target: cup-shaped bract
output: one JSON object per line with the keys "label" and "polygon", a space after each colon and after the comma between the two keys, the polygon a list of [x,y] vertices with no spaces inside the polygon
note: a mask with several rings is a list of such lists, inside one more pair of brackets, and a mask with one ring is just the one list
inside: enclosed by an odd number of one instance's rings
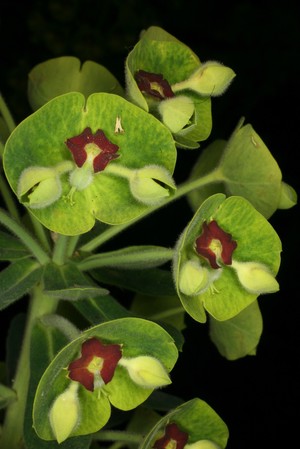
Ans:
{"label": "cup-shaped bract", "polygon": [[[178,146],[185,148],[198,148],[199,142],[206,139],[210,134],[212,125],[211,112],[211,100],[206,91],[204,95],[183,85],[181,90],[180,83],[188,79],[201,67],[201,63],[197,55],[186,45],[159,27],[153,26],[142,33],[141,38],[127,57],[125,69],[127,93],[131,101],[145,110],[150,112],[159,117],[162,121],[172,132]],[[177,86],[176,92],[172,90],[172,85]]]}
{"label": "cup-shaped bract", "polygon": [[198,398],[193,399],[184,403],[171,411],[158,421],[146,436],[143,442],[140,446],[140,449],[148,449],[152,448],[159,449],[166,449],[171,446],[180,449],[198,448],[209,449],[225,449],[229,435],[227,426],[217,413],[204,401]]}
{"label": "cup-shaped bract", "polygon": [[[244,198],[235,196],[227,198],[222,194],[217,194],[208,198],[199,208],[179,239],[174,256],[174,276],[178,294],[186,311],[196,320],[200,322],[206,322],[206,311],[216,319],[221,321],[231,319],[256,300],[260,294],[273,292],[278,290],[278,284],[275,278],[280,265],[281,242],[277,234],[269,222]],[[205,269],[207,282],[202,283],[203,271],[199,269],[199,265]],[[191,287],[190,292],[187,283],[188,276],[196,277],[190,283]]]}
{"label": "cup-shaped bract", "polygon": [[29,102],[33,110],[36,110],[55,97],[70,92],[81,92],[86,98],[90,95],[96,92],[104,92],[111,93],[123,96],[124,94],[123,89],[117,79],[103,66],[93,61],[88,60],[82,63],[79,59],[73,56],[62,56],[53,58],[40,63],[33,67],[28,76],[28,96]]}
{"label": "cup-shaped bract", "polygon": [[[111,405],[121,410],[130,410],[135,408],[147,399],[155,388],[161,387],[170,383],[169,374],[178,358],[178,351],[173,339],[162,327],[153,322],[137,318],[122,318],[103,323],[87,330],[60,351],[53,360],[44,373],[39,383],[35,397],[33,413],[34,428],[41,439],[48,440],[54,440],[57,436],[53,427],[53,407],[67,391],[73,392],[71,385],[75,382],[78,386],[76,394],[76,405],[80,411],[80,418],[76,424],[72,421],[69,426],[69,436],[86,435],[100,430],[109,420],[111,412]],[[129,375],[129,370],[135,371],[134,375]],[[146,373],[142,370],[146,367]]]}
{"label": "cup-shaped bract", "polygon": [[[97,220],[110,224],[120,224],[129,221],[143,213],[149,206],[135,199],[131,191],[128,179],[116,174],[123,169],[129,172],[141,169],[146,166],[158,165],[172,176],[176,161],[176,147],[171,133],[159,120],[121,97],[113,94],[103,93],[92,94],[87,100],[81,93],[73,92],[54,98],[18,125],[8,140],[4,152],[4,168],[9,183],[21,202],[28,207],[38,220],[46,227],[55,232],[66,235],[76,235],[89,231]],[[56,197],[47,198],[48,187],[43,180],[27,192],[20,192],[20,182],[28,170],[36,171],[37,168],[54,177],[49,178],[60,188],[55,189]],[[32,208],[29,200],[38,186],[43,196],[38,208]],[[115,165],[117,170],[109,172],[106,168]],[[68,170],[62,170],[66,163]],[[122,132],[118,132],[121,124]]]}
{"label": "cup-shaped bract", "polygon": [[214,193],[224,193],[228,196],[233,195],[239,195],[249,200],[258,211],[268,218],[279,208],[286,209],[294,206],[297,201],[297,194],[291,186],[282,181],[282,173],[276,161],[264,142],[250,124],[243,125],[243,118],[228,140],[217,140],[211,143],[201,154],[193,169],[190,177],[191,181],[206,175],[214,170],[216,175],[216,180],[204,186],[189,193],[188,197],[192,207],[195,211],[204,200]]}

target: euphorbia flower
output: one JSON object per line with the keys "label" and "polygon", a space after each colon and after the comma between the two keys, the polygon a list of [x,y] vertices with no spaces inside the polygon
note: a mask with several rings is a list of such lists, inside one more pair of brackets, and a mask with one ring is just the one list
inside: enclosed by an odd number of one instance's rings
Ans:
{"label": "euphorbia flower", "polygon": [[171,423],[166,426],[165,430],[165,434],[154,443],[153,448],[158,449],[183,449],[187,442],[188,438],[188,433],[184,432],[180,430],[176,423]]}
{"label": "euphorbia flower", "polygon": [[196,249],[197,253],[206,258],[209,262],[212,268],[217,269],[221,267],[218,263],[223,263],[226,265],[232,265],[232,255],[237,246],[237,242],[233,240],[231,234],[227,233],[221,229],[216,221],[212,220],[208,225],[205,221],[203,224],[203,231],[201,235],[196,239]]}
{"label": "euphorbia flower", "polygon": [[75,162],[78,167],[82,167],[87,160],[92,163],[94,172],[96,173],[104,170],[108,163],[119,156],[116,152],[118,151],[119,147],[108,139],[102,130],[99,129],[93,134],[90,127],[86,127],[82,133],[66,140],[66,144],[73,156]]}
{"label": "euphorbia flower", "polygon": [[145,70],[138,70],[135,74],[135,79],[139,88],[143,94],[145,93],[161,100],[174,97],[174,94],[170,85],[166,79],[164,79],[163,75],[144,71]]}
{"label": "euphorbia flower", "polygon": [[80,382],[87,390],[92,391],[96,388],[111,381],[118,363],[122,355],[121,346],[117,344],[107,345],[104,344],[99,340],[95,338],[91,338],[82,344],[81,353],[81,357],[70,363],[68,367],[70,379]]}

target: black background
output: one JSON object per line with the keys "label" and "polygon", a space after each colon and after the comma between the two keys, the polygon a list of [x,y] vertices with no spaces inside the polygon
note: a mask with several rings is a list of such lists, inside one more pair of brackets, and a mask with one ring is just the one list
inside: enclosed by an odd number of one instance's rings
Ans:
{"label": "black background", "polygon": [[[213,100],[214,127],[209,142],[215,138],[228,138],[240,117],[245,116],[264,140],[281,167],[284,179],[299,192],[299,164],[297,159],[299,148],[299,116],[300,54],[299,9],[296,2],[289,1],[257,2],[246,1],[232,2],[174,0],[170,1],[144,1],[40,0],[19,2],[2,0],[0,8],[0,88],[18,122],[31,113],[26,98],[27,73],[36,64],[50,58],[63,55],[72,55],[84,60],[91,59],[104,65],[123,83],[125,57],[136,42],[141,30],[152,25],[161,26],[191,47],[202,60],[218,60],[233,68],[238,75],[225,95]],[[264,331],[256,356],[229,363],[219,355],[207,335],[207,327],[187,319],[186,344],[173,373],[174,390],[187,400],[197,396],[207,401],[221,416],[230,428],[229,449],[251,449],[296,447],[299,443],[299,346],[299,231],[298,206],[288,211],[277,211],[270,220],[283,241],[282,265],[278,277],[281,287],[280,293],[260,298],[260,304],[264,319]],[[191,213],[184,202],[175,205],[154,215],[150,227],[143,223],[139,224],[134,231],[123,234],[115,243],[136,243],[173,245]],[[195,152],[180,152],[176,179],[181,182],[188,173],[196,156]],[[1,327],[6,327],[6,319],[16,310],[16,306],[2,314]]]}

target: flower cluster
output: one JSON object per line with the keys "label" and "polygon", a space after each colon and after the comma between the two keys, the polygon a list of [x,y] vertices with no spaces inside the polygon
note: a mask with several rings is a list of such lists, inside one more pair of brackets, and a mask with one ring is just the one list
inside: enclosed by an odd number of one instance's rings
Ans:
{"label": "flower cluster", "polygon": [[[224,195],[218,194],[211,197],[201,206],[178,244],[175,262],[178,268],[176,281],[179,295],[186,310],[199,321],[206,321],[203,307],[216,318],[220,320],[232,318],[248,305],[255,300],[259,294],[277,292],[279,288],[275,275],[279,266],[281,245],[278,236],[264,217],[257,212],[251,204],[241,197],[232,197],[225,199]],[[238,217],[238,224],[234,222],[234,217]],[[273,246],[270,253],[270,242]]]}
{"label": "flower cluster", "polygon": [[[120,224],[131,220],[144,212],[146,206],[158,204],[175,191],[176,187],[172,176],[176,161],[176,147],[170,131],[156,119],[120,96],[106,93],[95,93],[86,99],[80,92],[72,92],[57,97],[40,108],[25,121],[19,124],[7,143],[4,156],[4,165],[7,177],[19,199],[46,227],[55,232],[67,235],[76,235],[86,232],[92,228],[96,219],[109,224]],[[45,124],[41,133],[40,123]],[[30,147],[23,142],[31,142]],[[65,110],[70,111],[67,116]]]}
{"label": "flower cluster", "polygon": [[208,137],[211,127],[210,97],[222,94],[228,87],[235,75],[233,70],[215,61],[209,61],[203,64],[190,48],[180,42],[168,33],[158,27],[151,27],[143,33],[140,40],[128,56],[126,63],[127,91],[131,100],[137,105],[159,117],[162,122],[167,126],[174,135],[178,146],[190,148],[198,148],[198,142]]}

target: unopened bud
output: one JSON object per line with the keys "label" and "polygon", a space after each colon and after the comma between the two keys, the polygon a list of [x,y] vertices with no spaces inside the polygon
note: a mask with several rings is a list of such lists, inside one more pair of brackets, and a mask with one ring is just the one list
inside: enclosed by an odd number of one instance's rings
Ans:
{"label": "unopened bud", "polygon": [[242,285],[245,289],[251,293],[257,294],[270,293],[277,292],[279,289],[279,285],[275,278],[268,268],[264,265],[260,263],[254,262],[242,262],[232,261],[232,266],[235,270],[237,274],[239,280]]}
{"label": "unopened bud", "polygon": [[79,383],[73,381],[68,388],[61,394],[56,398],[52,406],[49,414],[50,424],[54,435],[58,443],[65,441],[71,434],[79,420],[79,403],[77,393]]}
{"label": "unopened bud", "polygon": [[188,296],[194,296],[198,294],[208,286],[210,281],[209,276],[209,272],[207,268],[202,266],[201,264],[195,261],[189,261],[185,262],[182,267],[179,276],[179,290],[184,294]]}
{"label": "unopened bud", "polygon": [[204,439],[191,444],[186,444],[184,449],[221,449],[219,445],[210,440]]}
{"label": "unopened bud", "polygon": [[72,161],[66,161],[59,164],[55,167],[41,167],[37,166],[29,167],[22,172],[18,184],[18,195],[21,201],[30,207],[35,209],[47,207],[59,199],[62,193],[62,188],[59,176],[63,173],[72,169],[73,165]]}
{"label": "unopened bud", "polygon": [[172,85],[173,92],[177,92],[184,89],[190,89],[201,95],[216,96],[223,94],[228,87],[235,76],[234,72],[231,68],[227,67],[216,61],[208,61],[203,64],[186,80]]}
{"label": "unopened bud", "polygon": [[170,190],[175,190],[175,184],[173,179],[169,172],[163,167],[155,165],[150,165],[135,171],[130,178],[130,188],[133,195],[139,202],[149,205],[154,205],[162,201],[162,200],[170,195]]}
{"label": "unopened bud", "polygon": [[170,379],[167,372],[159,360],[151,356],[140,356],[132,358],[122,358],[118,364],[126,368],[131,379],[137,384],[143,387],[148,388],[157,388],[165,386],[171,383]]}
{"label": "unopened bud", "polygon": [[288,209],[292,207],[297,204],[297,194],[295,190],[289,185],[286,183],[282,181],[281,184],[281,189],[280,198],[278,206],[279,209]]}

